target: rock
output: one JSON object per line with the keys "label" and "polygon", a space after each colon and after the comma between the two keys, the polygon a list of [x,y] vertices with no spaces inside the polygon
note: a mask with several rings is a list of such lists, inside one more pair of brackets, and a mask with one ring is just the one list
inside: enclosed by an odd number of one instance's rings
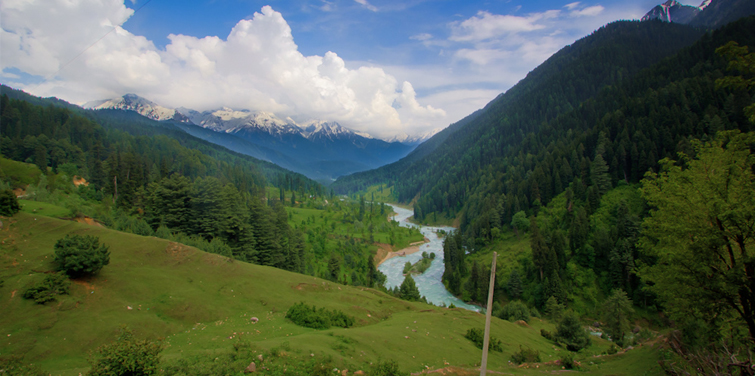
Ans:
{"label": "rock", "polygon": [[516,324],[523,327],[530,328],[530,327],[526,322],[522,320],[519,320],[514,323]]}
{"label": "rock", "polygon": [[251,323],[255,324],[260,320],[256,317],[251,317],[250,320]]}
{"label": "rock", "polygon": [[355,371],[354,374],[355,375],[364,375],[364,372],[361,370],[357,370],[359,371]]}
{"label": "rock", "polygon": [[252,373],[256,372],[256,364],[253,362],[251,362],[247,368],[246,366],[245,372],[248,373]]}
{"label": "rock", "polygon": [[260,354],[256,357],[261,361],[263,361],[263,356],[264,355]]}
{"label": "rock", "polygon": [[341,371],[341,375],[343,376],[347,376],[348,372],[348,371],[349,370],[345,369]]}

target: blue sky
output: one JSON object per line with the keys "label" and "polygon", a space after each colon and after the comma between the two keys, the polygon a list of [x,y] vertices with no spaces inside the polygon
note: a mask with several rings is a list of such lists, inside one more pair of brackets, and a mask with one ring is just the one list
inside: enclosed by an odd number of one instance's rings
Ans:
{"label": "blue sky", "polygon": [[479,108],[523,78],[529,72],[555,52],[609,22],[622,19],[638,19],[661,0],[552,1],[358,0],[190,0],[180,1],[158,0],[5,0],[0,6],[2,25],[1,82],[37,95],[56,96],[77,103],[135,93],[168,107],[183,106],[199,110],[228,107],[272,112],[301,122],[311,119],[334,120],[345,126],[385,138],[403,134],[411,135],[445,127]]}

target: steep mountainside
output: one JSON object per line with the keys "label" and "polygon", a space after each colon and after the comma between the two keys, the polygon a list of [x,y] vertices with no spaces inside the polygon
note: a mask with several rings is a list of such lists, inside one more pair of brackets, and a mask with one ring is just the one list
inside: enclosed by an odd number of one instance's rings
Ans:
{"label": "steep mountainside", "polygon": [[714,0],[702,12],[689,23],[692,26],[716,29],[736,20],[743,17],[755,15],[755,2],[748,0]]}
{"label": "steep mountainside", "polygon": [[[592,100],[586,101],[578,108],[544,123],[537,129],[520,134],[522,138],[498,156],[486,161],[487,154],[466,154],[460,164],[451,167],[456,174],[450,179],[445,177],[422,191],[415,207],[415,216],[421,219],[434,212],[450,215],[462,212],[461,227],[470,246],[483,245],[493,237],[493,227],[509,224],[516,212],[534,213],[554,197],[568,188],[574,196],[584,198],[594,209],[598,204],[601,192],[622,182],[637,183],[648,169],[658,170],[658,160],[689,148],[689,138],[700,138],[725,129],[752,130],[741,109],[752,100],[748,92],[716,90],[715,80],[725,74],[726,63],[714,50],[732,40],[751,47],[755,44],[755,18],[749,18],[737,22],[704,37],[696,44],[620,85],[608,87]],[[610,177],[610,186],[596,187],[595,174],[604,170]],[[477,151],[480,146],[469,143],[468,149]]]}
{"label": "steep mountainside", "polygon": [[481,166],[487,165],[508,152],[511,147],[522,142],[526,134],[537,130],[543,122],[576,108],[584,101],[594,96],[603,88],[629,78],[638,72],[697,40],[704,32],[682,25],[657,21],[622,21],[607,25],[594,33],[559,51],[507,92],[499,96],[485,107],[439,133],[419,147],[415,152],[398,162],[375,170],[340,178],[334,184],[334,189],[341,192],[358,190],[379,182],[394,184],[400,201],[406,202],[433,189],[445,191],[447,214],[453,216],[462,208],[465,194],[471,190],[471,180]]}
{"label": "steep mountainside", "polygon": [[710,2],[712,0],[707,0],[699,7],[682,4],[674,0],[669,0],[655,7],[642,17],[642,21],[652,20],[656,19],[667,22],[672,22],[686,24],[690,23]]}

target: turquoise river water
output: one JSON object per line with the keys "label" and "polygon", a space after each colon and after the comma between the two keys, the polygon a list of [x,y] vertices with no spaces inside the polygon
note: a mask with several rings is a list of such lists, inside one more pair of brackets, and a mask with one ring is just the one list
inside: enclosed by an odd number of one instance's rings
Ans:
{"label": "turquoise river water", "polygon": [[422,257],[422,252],[434,252],[436,256],[428,270],[421,275],[414,276],[415,282],[421,294],[426,297],[429,302],[435,305],[448,305],[453,304],[457,307],[480,312],[481,308],[477,306],[465,303],[447,291],[441,280],[444,271],[443,248],[443,238],[438,237],[435,231],[442,230],[449,232],[456,230],[451,227],[436,227],[416,225],[407,221],[414,213],[410,210],[391,205],[396,214],[393,219],[399,222],[400,226],[418,228],[421,232],[431,242],[420,245],[420,251],[403,257],[394,257],[381,264],[378,269],[387,276],[386,287],[391,289],[395,286],[400,286],[404,279],[403,268],[407,261],[413,263],[419,261]]}

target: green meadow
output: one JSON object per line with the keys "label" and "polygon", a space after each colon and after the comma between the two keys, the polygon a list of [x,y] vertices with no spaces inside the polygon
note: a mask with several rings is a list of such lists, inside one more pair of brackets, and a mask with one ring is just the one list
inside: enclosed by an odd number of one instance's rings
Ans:
{"label": "green meadow", "polygon": [[[0,310],[0,358],[15,355],[53,375],[77,375],[88,371],[87,354],[101,345],[113,341],[120,324],[127,324],[138,337],[162,340],[165,348],[161,355],[165,365],[183,359],[213,359],[231,351],[242,344],[254,349],[247,360],[272,366],[277,362],[311,361],[320,359],[339,369],[369,371],[371,363],[388,360],[397,362],[403,371],[414,373],[450,367],[451,374],[467,374],[479,365],[481,353],[464,335],[469,328],[484,328],[484,315],[460,309],[450,309],[399,300],[375,289],[347,286],[309,276],[241,262],[154,237],[145,237],[53,218],[26,210],[4,221],[0,236],[0,296],[3,300]],[[52,262],[53,246],[58,239],[70,233],[97,236],[110,247],[111,261],[97,276],[74,281],[70,295],[60,297],[57,301],[42,305],[20,298],[25,290],[55,268]],[[503,342],[503,353],[490,353],[489,370],[513,374],[538,374],[545,370],[561,370],[554,361],[566,352],[540,336],[540,328],[553,331],[554,325],[535,318],[526,326],[494,318],[491,334]],[[588,374],[632,375],[661,373],[656,364],[658,352],[649,346],[641,346],[624,354],[596,357],[608,348],[608,342],[595,338],[592,346],[576,356]],[[314,330],[297,326],[285,319],[286,309],[298,302],[340,310],[356,319],[355,327],[347,329]],[[542,363],[519,367],[509,363],[510,356],[521,346],[540,351]],[[302,209],[293,209],[302,218],[318,214]],[[56,212],[48,206],[38,206],[50,213]],[[255,356],[265,353],[266,364]],[[257,317],[259,321],[253,324],[250,317]]]}

